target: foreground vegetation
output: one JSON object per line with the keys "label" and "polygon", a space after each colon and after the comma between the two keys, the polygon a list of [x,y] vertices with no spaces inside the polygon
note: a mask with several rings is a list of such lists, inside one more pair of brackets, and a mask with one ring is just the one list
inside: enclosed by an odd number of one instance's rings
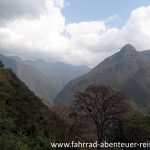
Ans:
{"label": "foreground vegetation", "polygon": [[24,83],[20,81],[12,71],[8,69],[5,69],[2,63],[0,63],[0,150],[48,150],[55,149],[51,147],[51,142],[69,142],[73,141],[90,142],[94,142],[97,140],[102,143],[105,140],[111,142],[147,142],[150,137],[150,116],[145,116],[140,112],[134,109],[130,104],[126,97],[119,93],[114,91],[110,88],[102,86],[91,86],[83,91],[76,93],[74,103],[69,105],[62,103],[58,103],[50,108],[44,105],[41,100],[37,97],[28,89]]}

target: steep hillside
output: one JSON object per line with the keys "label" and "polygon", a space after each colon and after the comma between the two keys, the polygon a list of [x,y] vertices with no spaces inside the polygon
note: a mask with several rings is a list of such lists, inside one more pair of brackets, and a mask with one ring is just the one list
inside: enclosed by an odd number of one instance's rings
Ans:
{"label": "steep hillside", "polygon": [[[45,100],[44,102],[49,103],[51,102],[51,97],[53,97],[53,93],[56,93],[56,90],[52,83],[48,80],[50,80],[50,77],[45,76],[45,74],[38,70],[34,67],[33,66],[22,63],[22,61],[17,61],[11,58],[7,57],[3,55],[0,55],[0,60],[4,63],[7,68],[11,68],[23,82],[25,82],[32,91],[36,93],[36,95]],[[41,90],[42,89],[44,90]]]}
{"label": "steep hillside", "polygon": [[78,130],[76,126],[72,128],[72,124],[71,124],[66,120],[60,117],[53,109],[46,106],[39,98],[35,96],[33,92],[31,92],[23,82],[19,80],[15,74],[9,69],[5,69],[2,63],[0,61],[0,149],[3,150],[53,150],[56,148],[52,148],[51,143],[56,142],[54,141],[61,142],[69,142],[77,138],[78,138]]}
{"label": "steep hillside", "polygon": [[74,80],[73,80],[68,84],[65,87],[58,95],[55,99],[55,102],[59,100],[67,101],[71,101],[73,97],[74,92],[83,89],[89,85],[92,84],[102,85],[106,85],[112,87],[112,88],[120,91],[126,95],[142,109],[147,112],[148,110],[149,112],[150,102],[150,62],[148,57],[144,57],[143,54],[139,53],[132,45],[128,44],[129,45],[124,46],[119,52],[108,58],[94,68],[88,73]]}
{"label": "steep hillside", "polygon": [[33,125],[37,126],[36,125],[36,123],[39,123],[39,125],[41,120],[41,129],[43,125],[44,126],[45,126],[43,120],[44,122],[44,118],[49,117],[47,116],[52,117],[53,115],[48,107],[43,104],[39,98],[34,95],[26,86],[23,82],[21,82],[13,72],[9,69],[5,69],[2,64],[0,61],[0,103],[2,107],[0,108],[1,115],[2,113],[1,109],[2,110],[3,108],[3,113],[7,116],[14,117],[21,126],[24,126],[29,127]]}
{"label": "steep hillside", "polygon": [[16,56],[5,56],[0,54],[0,60],[4,63],[6,67],[11,68],[23,82],[25,82],[28,87],[38,96],[44,100],[44,102],[48,104],[52,102],[52,100],[61,90],[64,86],[64,85],[70,81],[74,78],[79,76],[87,72],[88,72],[89,68],[84,66],[81,66],[77,67],[65,64],[60,62],[58,63],[48,63],[42,60],[31,61],[29,60],[23,60],[20,58]]}
{"label": "steep hillside", "polygon": [[41,102],[41,100],[32,93],[23,82],[21,82],[13,72],[9,69],[5,69],[0,61],[0,111],[0,118],[12,118],[16,121],[17,125],[17,126],[21,128],[27,132],[32,133],[30,132],[36,133],[40,132],[47,133],[47,135],[53,135],[53,131],[57,131],[59,127],[56,125],[58,125],[57,116],[46,106]]}

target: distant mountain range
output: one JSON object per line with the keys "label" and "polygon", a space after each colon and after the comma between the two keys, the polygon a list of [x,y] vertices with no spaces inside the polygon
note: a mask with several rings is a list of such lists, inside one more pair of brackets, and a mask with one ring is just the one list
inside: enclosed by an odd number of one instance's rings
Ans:
{"label": "distant mountain range", "polygon": [[67,83],[73,79],[88,72],[91,69],[85,66],[74,66],[66,64],[62,62],[51,63],[43,60],[37,60],[33,61],[25,59],[21,59],[20,57],[16,56],[8,56],[0,54],[0,59],[4,64],[7,68],[11,68],[24,83],[38,96],[44,100],[44,102],[48,104],[52,102],[52,100],[61,90],[65,85]]}
{"label": "distant mountain range", "polygon": [[88,85],[94,84],[99,85],[106,85],[111,87],[116,90],[120,91],[126,95],[133,102],[140,108],[145,112],[149,112],[150,106],[150,50],[138,52],[132,45],[128,44],[127,43],[120,51],[113,55],[107,58],[86,74],[73,80],[67,84],[63,90],[55,97],[54,102],[60,101],[61,100],[66,102],[70,102],[73,98],[73,94],[77,91],[85,89]]}

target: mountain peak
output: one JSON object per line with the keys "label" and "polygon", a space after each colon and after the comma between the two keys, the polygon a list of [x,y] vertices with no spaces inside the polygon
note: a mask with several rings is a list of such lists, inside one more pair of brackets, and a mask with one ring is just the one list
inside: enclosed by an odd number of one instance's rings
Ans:
{"label": "mountain peak", "polygon": [[121,48],[120,52],[125,53],[137,52],[137,51],[134,46],[133,46],[130,44],[126,44],[125,46]]}
{"label": "mountain peak", "polygon": [[120,52],[118,53],[120,57],[134,57],[132,56],[136,57],[138,54],[137,50],[134,48],[136,47],[134,47],[130,44],[129,44],[125,45],[125,46],[121,48]]}

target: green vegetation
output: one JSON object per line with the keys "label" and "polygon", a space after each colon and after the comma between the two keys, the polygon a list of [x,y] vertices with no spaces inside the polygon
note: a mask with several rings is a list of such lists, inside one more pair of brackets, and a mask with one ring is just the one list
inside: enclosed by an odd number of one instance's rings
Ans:
{"label": "green vegetation", "polygon": [[43,104],[41,100],[37,97],[28,89],[24,83],[20,81],[14,73],[9,69],[4,68],[2,63],[0,61],[0,149],[3,150],[51,150],[50,144],[52,141],[63,142],[65,138],[64,132],[68,125],[55,114],[50,108]]}
{"label": "green vegetation", "polygon": [[[150,136],[150,116],[142,116],[144,117],[139,117],[133,120],[132,120],[125,122],[121,122],[119,123],[117,128],[111,129],[109,135],[109,139],[111,142],[115,142],[132,143],[145,143],[149,142]],[[143,148],[137,147],[135,148],[136,150],[141,149],[145,149]],[[145,148],[148,149],[150,148]]]}
{"label": "green vegetation", "polygon": [[42,135],[37,135],[40,133],[38,133],[34,135],[28,134],[22,131],[21,128],[17,127],[17,126],[14,120],[10,118],[1,118],[0,121],[0,146],[1,150],[50,150],[51,148],[49,139],[46,136]]}
{"label": "green vegetation", "polygon": [[[115,92],[111,89],[107,87],[95,87],[97,86],[87,88],[88,90],[84,92],[79,92],[76,96],[76,103],[73,105],[68,105],[61,103],[57,103],[54,107],[50,108],[43,104],[41,100],[30,91],[24,83],[20,81],[14,73],[9,69],[5,69],[2,63],[0,61],[0,150],[52,150],[51,143],[56,142],[61,143],[63,142],[68,143],[72,141],[90,142],[94,142],[98,140],[98,136],[102,130],[101,126],[104,124],[104,121],[99,119],[99,118],[103,119],[108,113],[111,118],[106,120],[108,125],[104,126],[105,130],[105,133],[101,141],[104,139],[111,142],[147,142],[150,137],[150,116],[143,116],[140,112],[132,113],[135,115],[133,117],[129,117],[129,112],[134,112],[134,109],[129,105],[123,105],[125,104],[122,100],[127,98]],[[126,114],[122,118],[122,110]],[[127,108],[124,106],[128,106],[126,111],[122,108]],[[94,94],[96,94],[96,100]],[[92,115],[94,119],[90,116]],[[99,132],[98,134],[97,129]]]}

